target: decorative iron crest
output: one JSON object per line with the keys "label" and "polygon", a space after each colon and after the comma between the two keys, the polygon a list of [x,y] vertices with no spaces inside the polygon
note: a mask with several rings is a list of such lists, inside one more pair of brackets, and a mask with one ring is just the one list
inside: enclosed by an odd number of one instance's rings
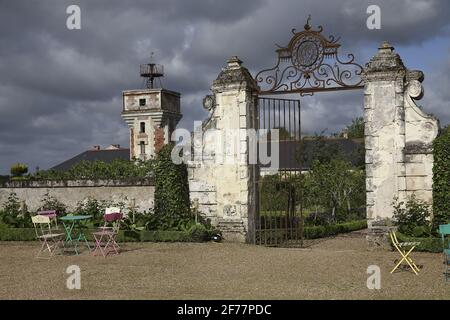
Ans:
{"label": "decorative iron crest", "polygon": [[319,26],[317,31],[311,29],[310,21],[311,17],[309,16],[303,31],[297,33],[295,29],[292,30],[293,36],[287,47],[280,47],[276,51],[278,55],[278,62],[276,66],[272,68],[263,70],[258,73],[255,78],[260,89],[260,94],[273,94],[300,93],[300,95],[311,95],[315,92],[352,89],[363,88],[363,80],[361,77],[363,70],[362,66],[354,62],[354,54],[347,54],[348,61],[341,61],[338,54],[338,49],[342,46],[338,43],[339,39],[332,36],[326,38],[321,34],[323,30],[322,26]]}

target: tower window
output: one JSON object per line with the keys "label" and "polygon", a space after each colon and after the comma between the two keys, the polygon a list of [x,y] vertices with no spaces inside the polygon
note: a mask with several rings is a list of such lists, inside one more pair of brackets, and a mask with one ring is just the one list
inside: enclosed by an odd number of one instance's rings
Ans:
{"label": "tower window", "polygon": [[139,99],[139,106],[145,106],[146,104],[146,100],[144,97],[143,99]]}
{"label": "tower window", "polygon": [[140,133],[145,133],[145,122],[140,122]]}
{"label": "tower window", "polygon": [[145,154],[145,144],[142,140],[140,143],[140,152],[141,154]]}

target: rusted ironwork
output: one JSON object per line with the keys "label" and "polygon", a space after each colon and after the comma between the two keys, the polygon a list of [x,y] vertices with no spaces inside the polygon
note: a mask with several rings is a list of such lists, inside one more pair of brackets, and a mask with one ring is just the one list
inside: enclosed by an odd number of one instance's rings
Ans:
{"label": "rusted ironwork", "polygon": [[322,35],[323,28],[319,25],[318,30],[312,30],[310,23],[311,16],[309,16],[303,31],[298,32],[293,28],[292,33],[294,34],[287,47],[279,47],[276,51],[278,55],[278,62],[273,68],[265,69],[259,72],[255,78],[260,88],[260,95],[273,94],[300,93],[301,96],[306,95],[311,95],[315,92],[325,91],[346,90],[363,88],[363,81],[361,77],[364,68],[356,62],[353,54],[348,54],[346,62],[340,59],[338,52],[340,46],[339,39],[331,35],[327,38]]}
{"label": "rusted ironwork", "polygon": [[[258,149],[264,143],[268,143],[266,150],[270,148],[273,130],[279,130],[278,150],[278,154],[280,167],[275,171],[270,171],[268,167],[260,165],[258,178],[255,182],[258,191],[257,200],[257,208],[253,225],[255,229],[253,243],[260,245],[285,247],[298,246],[303,246],[303,223],[304,225],[302,202],[303,191],[302,186],[302,176],[301,172],[303,167],[300,109],[300,100],[265,98],[259,97],[257,107],[257,120],[258,128],[263,132],[267,130],[267,141],[258,143]],[[298,164],[297,168],[286,167],[286,160],[295,160]],[[260,170],[266,171],[264,176]],[[271,149],[270,153],[275,152]]]}
{"label": "rusted ironwork", "polygon": [[[140,67],[140,76],[146,79],[146,87],[150,89],[154,89],[154,79],[163,77],[164,75],[164,67],[161,65],[159,65],[151,62],[147,64],[141,64]],[[151,54],[151,61],[153,58],[153,51]]]}

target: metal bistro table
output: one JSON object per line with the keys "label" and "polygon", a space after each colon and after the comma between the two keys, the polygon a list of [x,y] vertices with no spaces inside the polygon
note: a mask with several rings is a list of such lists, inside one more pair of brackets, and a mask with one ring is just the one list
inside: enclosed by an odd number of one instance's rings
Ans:
{"label": "metal bistro table", "polygon": [[89,250],[91,249],[87,240],[84,234],[80,225],[82,221],[88,220],[92,218],[92,215],[70,215],[70,214],[59,218],[63,223],[64,228],[66,232],[66,241],[65,239],[66,244],[70,244],[74,246],[75,252],[77,255],[79,254],[77,249],[78,243],[79,245],[80,240],[84,240],[85,243]]}

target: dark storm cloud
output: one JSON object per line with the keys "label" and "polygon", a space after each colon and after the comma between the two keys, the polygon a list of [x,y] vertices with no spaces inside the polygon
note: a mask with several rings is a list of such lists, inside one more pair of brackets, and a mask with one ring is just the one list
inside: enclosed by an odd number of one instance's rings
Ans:
{"label": "dark storm cloud", "polygon": [[[20,161],[46,168],[85,150],[94,144],[106,145],[112,143],[128,144],[128,129],[120,118],[122,90],[142,87],[142,82],[138,75],[138,64],[147,62],[151,51],[155,51],[155,60],[165,65],[166,77],[162,80],[165,87],[182,93],[183,118],[180,125],[192,130],[192,121],[204,118],[201,101],[226,60],[232,55],[238,55],[253,73],[275,63],[275,44],[286,45],[290,39],[292,28],[302,29],[308,14],[312,14],[312,26],[323,25],[325,35],[342,36],[342,54],[353,52],[361,63],[368,60],[382,40],[389,40],[396,46],[414,46],[426,61],[421,45],[437,37],[448,39],[450,3],[446,1],[419,0],[387,1],[248,0],[244,1],[195,0],[115,1],[98,0],[80,1],[53,0],[31,1],[1,1],[0,11],[0,173],[5,173],[13,162]],[[329,94],[303,99],[303,124],[306,131],[339,130],[354,117],[362,114],[362,98],[360,92],[340,94]],[[447,59],[427,73],[425,109],[438,115],[445,124],[449,122],[449,81],[450,63]],[[72,31],[66,29],[66,7],[72,4],[81,5],[82,30]],[[379,4],[382,11],[382,29],[374,31],[366,28],[366,9],[369,4]]]}

